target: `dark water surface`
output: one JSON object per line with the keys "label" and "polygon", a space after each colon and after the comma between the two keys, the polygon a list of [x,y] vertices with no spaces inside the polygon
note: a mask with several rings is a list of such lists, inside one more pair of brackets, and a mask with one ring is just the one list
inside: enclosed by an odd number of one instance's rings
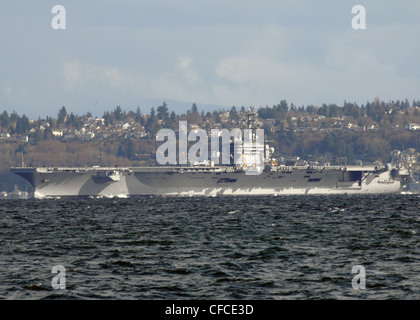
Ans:
{"label": "dark water surface", "polygon": [[[149,198],[81,200],[9,200],[0,202],[0,299],[271,299],[420,299],[420,220],[418,195],[376,196],[324,196],[186,198]],[[366,272],[366,290],[352,288],[352,267],[362,265]],[[65,290],[52,289],[52,279],[58,275],[51,272],[56,264],[65,267]]]}

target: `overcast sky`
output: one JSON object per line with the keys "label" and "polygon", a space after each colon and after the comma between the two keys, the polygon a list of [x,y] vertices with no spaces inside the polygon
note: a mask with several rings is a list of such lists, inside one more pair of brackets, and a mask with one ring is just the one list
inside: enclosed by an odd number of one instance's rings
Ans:
{"label": "overcast sky", "polygon": [[[0,6],[0,111],[24,113],[33,118],[49,115],[55,117],[61,106],[80,115],[88,111],[98,115],[119,105],[125,110],[134,110],[138,105],[144,113],[150,113],[150,108],[166,100],[170,109],[185,112],[195,101],[200,109],[210,106],[220,106],[228,108],[232,106],[272,106],[284,99],[297,105],[332,103],[342,105],[344,100],[361,104],[371,101],[377,96],[386,101],[401,99],[420,99],[420,1],[361,0],[284,0],[262,1],[238,0],[155,0],[151,1],[125,0],[17,1],[2,0]],[[50,9],[58,3],[66,8],[66,30],[54,30],[50,24],[54,16]],[[366,30],[354,30],[351,23],[354,16],[351,11],[353,6],[359,4],[366,8]]]}

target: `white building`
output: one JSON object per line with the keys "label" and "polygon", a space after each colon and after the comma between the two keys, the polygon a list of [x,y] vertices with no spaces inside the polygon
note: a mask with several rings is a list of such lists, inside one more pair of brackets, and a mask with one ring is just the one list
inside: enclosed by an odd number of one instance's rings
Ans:
{"label": "white building", "polygon": [[63,131],[61,130],[52,130],[52,135],[56,137],[62,137],[63,135]]}
{"label": "white building", "polygon": [[405,129],[411,131],[415,131],[420,130],[420,124],[414,123],[410,123],[405,125]]}

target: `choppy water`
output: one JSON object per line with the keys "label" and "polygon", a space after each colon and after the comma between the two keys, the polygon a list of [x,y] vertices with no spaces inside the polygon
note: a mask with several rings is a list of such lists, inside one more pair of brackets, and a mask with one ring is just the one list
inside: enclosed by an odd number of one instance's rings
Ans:
{"label": "choppy water", "polygon": [[[0,202],[0,299],[271,299],[420,299],[420,220],[418,195],[393,195],[387,196],[239,197],[233,198],[156,198],[81,200],[14,200]],[[352,267],[362,265],[366,271],[366,290],[352,288]],[[52,288],[52,267],[61,264],[65,269],[66,290]]]}

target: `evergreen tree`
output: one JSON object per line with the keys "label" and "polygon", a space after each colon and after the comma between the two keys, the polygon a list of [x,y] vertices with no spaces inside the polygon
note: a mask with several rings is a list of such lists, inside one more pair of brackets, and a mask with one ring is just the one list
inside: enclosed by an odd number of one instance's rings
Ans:
{"label": "evergreen tree", "polygon": [[29,131],[30,129],[30,124],[29,119],[26,115],[22,115],[24,116],[18,118],[16,124],[16,133],[21,134],[23,134]]}
{"label": "evergreen tree", "polygon": [[199,123],[201,119],[201,117],[197,107],[196,103],[193,103],[190,112],[187,112],[188,116],[188,121],[195,124]]}
{"label": "evergreen tree", "polygon": [[67,116],[67,112],[65,107],[64,106],[59,110],[57,120],[57,125],[59,125],[64,124]]}
{"label": "evergreen tree", "polygon": [[117,121],[119,121],[123,120],[123,113],[121,107],[122,106],[117,106],[114,111],[114,116]]}
{"label": "evergreen tree", "polygon": [[135,122],[137,123],[141,123],[139,124],[144,125],[144,119],[142,113],[140,109],[140,107],[137,107],[135,115]]}
{"label": "evergreen tree", "polygon": [[51,127],[46,127],[44,131],[44,135],[43,139],[46,140],[52,140],[53,138],[52,131]]}
{"label": "evergreen tree", "polygon": [[7,111],[4,111],[0,116],[0,126],[4,128],[8,128],[10,124],[10,119],[8,114]]}
{"label": "evergreen tree", "polygon": [[233,106],[230,111],[229,114],[229,116],[230,120],[237,121],[240,119],[240,118],[235,106]]}
{"label": "evergreen tree", "polygon": [[10,116],[10,120],[13,124],[14,123],[18,120],[19,116],[16,111],[15,112],[14,110]]}
{"label": "evergreen tree", "polygon": [[113,121],[111,116],[109,112],[107,112],[109,111],[105,112],[103,116],[104,120],[104,122],[105,126],[109,126],[113,124]]}
{"label": "evergreen tree", "polygon": [[315,114],[316,112],[315,107],[312,105],[308,105],[306,108],[306,112],[308,112],[310,114]]}
{"label": "evergreen tree", "polygon": [[151,113],[146,123],[145,128],[146,132],[148,132],[149,133],[151,137],[155,137],[158,130],[158,125],[156,113],[154,107],[151,108]]}
{"label": "evergreen tree", "polygon": [[169,111],[166,103],[164,101],[163,104],[161,106],[157,107],[157,117],[159,120],[163,120],[165,122],[169,117]]}
{"label": "evergreen tree", "polygon": [[280,104],[277,107],[278,111],[281,113],[285,114],[287,113],[289,109],[288,104],[286,100],[282,100],[281,102],[280,100]]}
{"label": "evergreen tree", "polygon": [[48,116],[46,118],[47,123],[49,126],[49,128],[53,128],[54,126],[54,119]]}

